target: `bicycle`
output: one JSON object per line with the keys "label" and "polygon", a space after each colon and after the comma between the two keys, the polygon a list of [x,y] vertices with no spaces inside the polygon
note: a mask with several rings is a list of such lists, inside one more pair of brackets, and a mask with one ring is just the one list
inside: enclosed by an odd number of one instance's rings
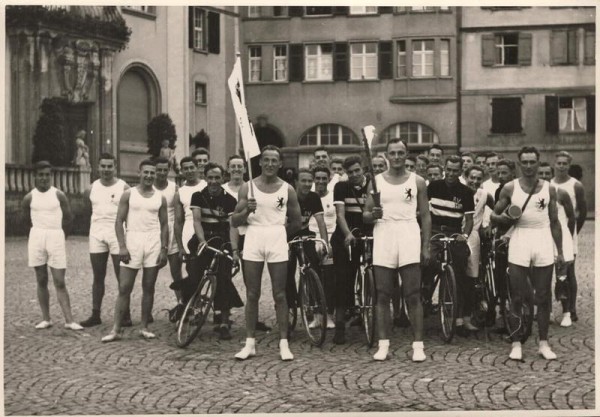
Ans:
{"label": "bicycle", "polygon": [[373,237],[363,235],[355,236],[361,232],[357,229],[353,229],[352,232],[356,239],[360,241],[362,245],[362,249],[360,252],[360,263],[354,283],[355,285],[355,296],[357,308],[361,317],[367,340],[368,346],[373,347],[375,340],[375,332],[376,290],[372,263],[373,241]]}
{"label": "bicycle", "polygon": [[439,255],[441,259],[441,264],[439,270],[434,278],[432,287],[428,298],[432,300],[437,288],[438,292],[438,301],[440,320],[442,331],[442,339],[447,343],[451,342],[456,330],[456,322],[458,311],[457,290],[455,273],[452,265],[452,261],[450,249],[450,244],[454,243],[458,234],[454,234],[450,237],[446,237],[442,232],[431,237],[430,242],[442,242],[443,248]]}
{"label": "bicycle", "polygon": [[[324,343],[327,327],[327,308],[325,294],[319,276],[310,263],[305,253],[304,244],[307,241],[320,242],[327,248],[327,243],[322,239],[306,236],[298,236],[287,243],[298,260],[299,280],[299,295],[301,318],[307,334],[313,345],[320,346]],[[293,327],[290,322],[290,331],[295,328],[297,315],[295,307],[289,307],[290,315],[294,317]],[[314,321],[318,322],[317,326],[311,328],[310,324]]]}
{"label": "bicycle", "polygon": [[531,334],[532,330],[534,311],[533,288],[529,277],[530,275],[527,276],[526,281],[527,290],[522,300],[520,311],[514,313],[511,307],[512,303],[512,299],[509,274],[507,269],[506,278],[507,293],[506,308],[506,313],[504,316],[504,323],[508,333],[507,340],[511,342],[515,335],[521,343],[525,343]]}
{"label": "bicycle", "polygon": [[[213,306],[214,297],[216,293],[217,277],[220,260],[225,257],[233,262],[233,258],[230,256],[229,251],[223,249],[228,243],[223,244],[220,250],[210,246],[206,243],[199,246],[196,256],[199,256],[206,250],[213,253],[213,256],[208,267],[204,272],[195,291],[189,299],[179,320],[177,327],[177,343],[178,347],[183,348],[187,346],[196,338],[207,318],[209,313]],[[232,277],[239,271],[239,264],[234,264],[232,271]],[[189,262],[192,258],[188,257],[185,262]]]}
{"label": "bicycle", "polygon": [[480,327],[487,327],[495,325],[496,313],[496,306],[498,305],[502,308],[507,307],[500,304],[505,300],[499,300],[495,285],[496,258],[498,250],[506,250],[507,243],[505,239],[492,239],[488,242],[484,242],[482,252],[484,254],[481,262],[479,277],[475,286],[476,307],[472,315],[472,319],[475,326]]}

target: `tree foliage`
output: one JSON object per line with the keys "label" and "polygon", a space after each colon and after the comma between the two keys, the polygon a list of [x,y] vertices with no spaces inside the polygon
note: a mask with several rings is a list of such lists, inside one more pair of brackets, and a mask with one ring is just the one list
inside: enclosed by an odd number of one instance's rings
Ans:
{"label": "tree foliage", "polygon": [[202,129],[193,137],[192,138],[190,134],[190,146],[192,145],[197,149],[202,147],[203,148],[209,149],[210,147],[210,136],[206,133],[204,129]]}
{"label": "tree foliage", "polygon": [[165,113],[156,116],[147,124],[148,148],[148,153],[155,157],[159,156],[163,140],[169,140],[169,148],[175,149],[177,136],[175,127],[169,115]]}
{"label": "tree foliage", "polygon": [[42,160],[46,160],[55,166],[67,166],[67,145],[65,135],[64,119],[61,107],[57,99],[46,98],[42,101],[40,118],[38,120],[33,138],[33,143],[34,147],[32,157],[32,163]]}

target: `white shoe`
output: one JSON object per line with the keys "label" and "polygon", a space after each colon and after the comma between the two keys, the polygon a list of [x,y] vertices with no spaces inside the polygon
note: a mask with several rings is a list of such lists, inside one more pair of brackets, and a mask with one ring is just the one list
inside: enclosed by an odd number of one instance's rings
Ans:
{"label": "white shoe", "polygon": [[280,345],[279,343],[280,352],[280,356],[282,361],[290,361],[294,359],[294,356],[289,349],[288,339],[280,339]]}
{"label": "white shoe", "polygon": [[572,326],[571,313],[569,312],[563,314],[563,318],[560,324],[561,327],[570,327]]}
{"label": "white shoe", "polygon": [[248,358],[256,355],[255,343],[255,339],[253,338],[247,338],[246,341],[245,347],[239,352],[235,355],[235,358],[240,360],[244,360]]}
{"label": "white shoe", "polygon": [[412,358],[413,362],[422,362],[426,360],[426,356],[424,352],[424,346],[423,342],[413,342],[412,346],[413,350],[413,354]]}
{"label": "white shoe", "polygon": [[64,327],[67,329],[79,331],[84,329],[81,325],[75,322],[71,322],[73,323],[65,323]]}
{"label": "white shoe", "polygon": [[522,352],[521,343],[519,342],[513,342],[512,345],[512,349],[508,357],[512,360],[522,360]]}
{"label": "white shoe", "polygon": [[309,325],[309,329],[314,329],[320,327],[321,327],[321,315],[315,314],[314,318],[313,319]]}
{"label": "white shoe", "polygon": [[335,323],[331,315],[328,315],[327,318],[327,329],[334,329],[335,327]]}
{"label": "white shoe", "polygon": [[479,329],[471,323],[470,318],[469,320],[465,319],[464,322],[464,328],[469,331],[478,331]]}
{"label": "white shoe", "polygon": [[553,352],[547,342],[541,341],[540,341],[538,353],[543,356],[546,360],[553,360],[557,359],[557,355]]}
{"label": "white shoe", "polygon": [[378,351],[374,354],[373,359],[377,361],[383,361],[387,359],[389,348],[390,343],[389,340],[379,340],[378,345]]}
{"label": "white shoe", "polygon": [[46,329],[52,326],[54,324],[50,321],[43,320],[43,321],[39,323],[36,325],[35,326],[36,329]]}

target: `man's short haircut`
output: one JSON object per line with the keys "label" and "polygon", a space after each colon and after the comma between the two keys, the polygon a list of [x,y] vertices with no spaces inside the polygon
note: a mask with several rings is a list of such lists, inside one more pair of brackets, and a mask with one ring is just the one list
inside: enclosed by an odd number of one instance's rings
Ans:
{"label": "man's short haircut", "polygon": [[429,165],[429,158],[427,156],[420,154],[418,155],[417,155],[416,159],[425,162],[426,165]]}
{"label": "man's short haircut", "polygon": [[313,177],[315,177],[317,172],[323,172],[327,174],[328,178],[331,176],[331,171],[326,167],[318,166],[314,168],[313,167],[312,173],[313,171]]}
{"label": "man's short haircut", "polygon": [[183,166],[183,164],[191,162],[193,163],[195,167],[197,167],[197,163],[193,157],[189,156],[185,156],[187,157],[183,157],[180,162],[180,166]]}
{"label": "man's short haircut", "polygon": [[582,167],[578,164],[571,164],[568,170],[568,175],[571,176],[579,181],[581,181],[581,180],[583,176],[583,171]]}
{"label": "man's short haircut", "polygon": [[384,163],[384,164],[387,168],[387,162],[386,158],[381,155],[374,155],[372,158],[372,160],[377,159],[381,159]]}
{"label": "man's short haircut", "polygon": [[464,152],[462,153],[461,154],[461,158],[466,156],[469,157],[475,162],[476,156],[473,152]]}
{"label": "man's short haircut", "polygon": [[155,165],[161,164],[164,163],[168,164],[169,162],[169,161],[166,157],[162,156],[157,156],[159,157],[154,158]]}
{"label": "man's short haircut", "polygon": [[444,167],[446,167],[448,163],[458,163],[460,166],[461,169],[462,167],[463,162],[460,156],[456,155],[451,155],[447,157],[445,161]]}
{"label": "man's short haircut", "polygon": [[210,160],[210,154],[208,150],[208,149],[201,147],[196,149],[192,152],[191,157],[194,158],[198,155],[207,155],[207,156]]}
{"label": "man's short haircut", "polygon": [[231,155],[228,159],[227,164],[228,166],[230,162],[231,161],[235,159],[241,159],[245,167],[246,164],[245,161],[243,157],[237,154],[233,154],[235,155]]}
{"label": "man's short haircut", "polygon": [[519,152],[518,153],[518,160],[520,161],[521,156],[526,153],[533,153],[536,155],[536,159],[539,160],[540,156],[540,154],[537,148],[533,146],[523,146]]}
{"label": "man's short haircut", "polygon": [[467,177],[469,177],[471,172],[471,171],[476,170],[481,172],[483,176],[485,173],[484,169],[481,166],[473,164],[467,170]]}
{"label": "man's short haircut", "polygon": [[483,158],[487,159],[488,152],[486,151],[481,152],[477,153],[475,159],[479,158]]}
{"label": "man's short haircut", "polygon": [[486,162],[487,160],[487,159],[491,158],[496,157],[500,158],[500,155],[498,153],[494,152],[488,152],[486,155]]}
{"label": "man's short haircut", "polygon": [[554,169],[549,163],[544,161],[545,162],[540,162],[538,169],[539,168],[544,168],[549,167],[551,170],[552,176],[554,176]]}
{"label": "man's short haircut", "polygon": [[559,158],[560,157],[566,157],[568,160],[569,165],[572,161],[572,157],[570,153],[566,151],[562,150],[555,153],[555,159]]}
{"label": "man's short haircut", "polygon": [[341,157],[333,157],[330,162],[330,166],[335,163],[343,165],[344,161]]}
{"label": "man's short haircut", "polygon": [[279,147],[272,145],[266,145],[261,151],[261,159],[265,152],[266,151],[275,151],[278,153],[280,161],[281,160],[283,160],[281,151]]}
{"label": "man's short haircut", "polygon": [[102,152],[104,153],[101,153],[98,159],[98,162],[103,159],[111,160],[116,161],[116,159],[114,155],[110,153],[106,152]]}
{"label": "man's short haircut", "polygon": [[209,171],[213,169],[219,169],[221,173],[222,177],[224,175],[225,171],[224,167],[217,163],[213,162],[208,162],[204,167],[204,171],[205,177]]}
{"label": "man's short haircut", "polygon": [[403,144],[407,153],[409,152],[409,150],[408,145],[406,140],[398,138],[393,138],[389,140],[386,145],[386,153],[389,149],[389,146],[392,144],[401,143]]}
{"label": "man's short haircut", "polygon": [[303,167],[298,169],[298,179],[300,175],[300,174],[304,173],[306,174],[310,174],[314,179],[314,171],[309,168]]}
{"label": "man's short haircut", "polygon": [[320,151],[325,151],[328,155],[328,153],[327,149],[323,146],[321,146],[317,147],[313,152],[313,155],[317,155],[315,154]]}
{"label": "man's short haircut", "polygon": [[34,172],[36,172],[40,170],[46,169],[48,168],[52,170],[52,166],[50,162],[45,160],[43,160],[36,162],[34,165]]}
{"label": "man's short haircut", "polygon": [[502,159],[498,161],[497,166],[498,167],[500,167],[502,165],[508,167],[510,171],[514,173],[516,167],[515,163],[511,160],[506,159]]}
{"label": "man's short haircut", "polygon": [[412,155],[408,155],[406,158],[406,160],[408,160],[414,162],[416,166],[416,156]]}
{"label": "man's short haircut", "polygon": [[436,149],[440,150],[443,155],[444,152],[441,146],[437,144],[433,144],[429,147],[428,154],[432,149]]}
{"label": "man's short haircut", "polygon": [[358,163],[361,167],[362,169],[362,160],[360,156],[356,155],[351,155],[347,157],[346,157],[343,162],[343,167],[346,171],[347,170],[353,165]]}
{"label": "man's short haircut", "polygon": [[430,169],[435,168],[440,170],[440,173],[443,173],[443,168],[440,164],[434,163],[429,163],[426,168],[426,172]]}
{"label": "man's short haircut", "polygon": [[151,159],[143,159],[139,164],[138,168],[141,169],[143,165],[144,166],[156,166],[156,163]]}

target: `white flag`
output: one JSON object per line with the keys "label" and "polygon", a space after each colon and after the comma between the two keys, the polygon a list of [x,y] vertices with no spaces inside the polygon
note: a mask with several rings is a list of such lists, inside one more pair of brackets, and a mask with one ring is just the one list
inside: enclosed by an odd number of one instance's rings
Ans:
{"label": "white flag", "polygon": [[230,91],[233,106],[237,121],[240,128],[243,147],[248,159],[260,154],[260,151],[257,140],[251,127],[246,108],[245,107],[245,100],[243,88],[243,78],[240,57],[237,57],[233,70],[228,80],[228,84]]}

